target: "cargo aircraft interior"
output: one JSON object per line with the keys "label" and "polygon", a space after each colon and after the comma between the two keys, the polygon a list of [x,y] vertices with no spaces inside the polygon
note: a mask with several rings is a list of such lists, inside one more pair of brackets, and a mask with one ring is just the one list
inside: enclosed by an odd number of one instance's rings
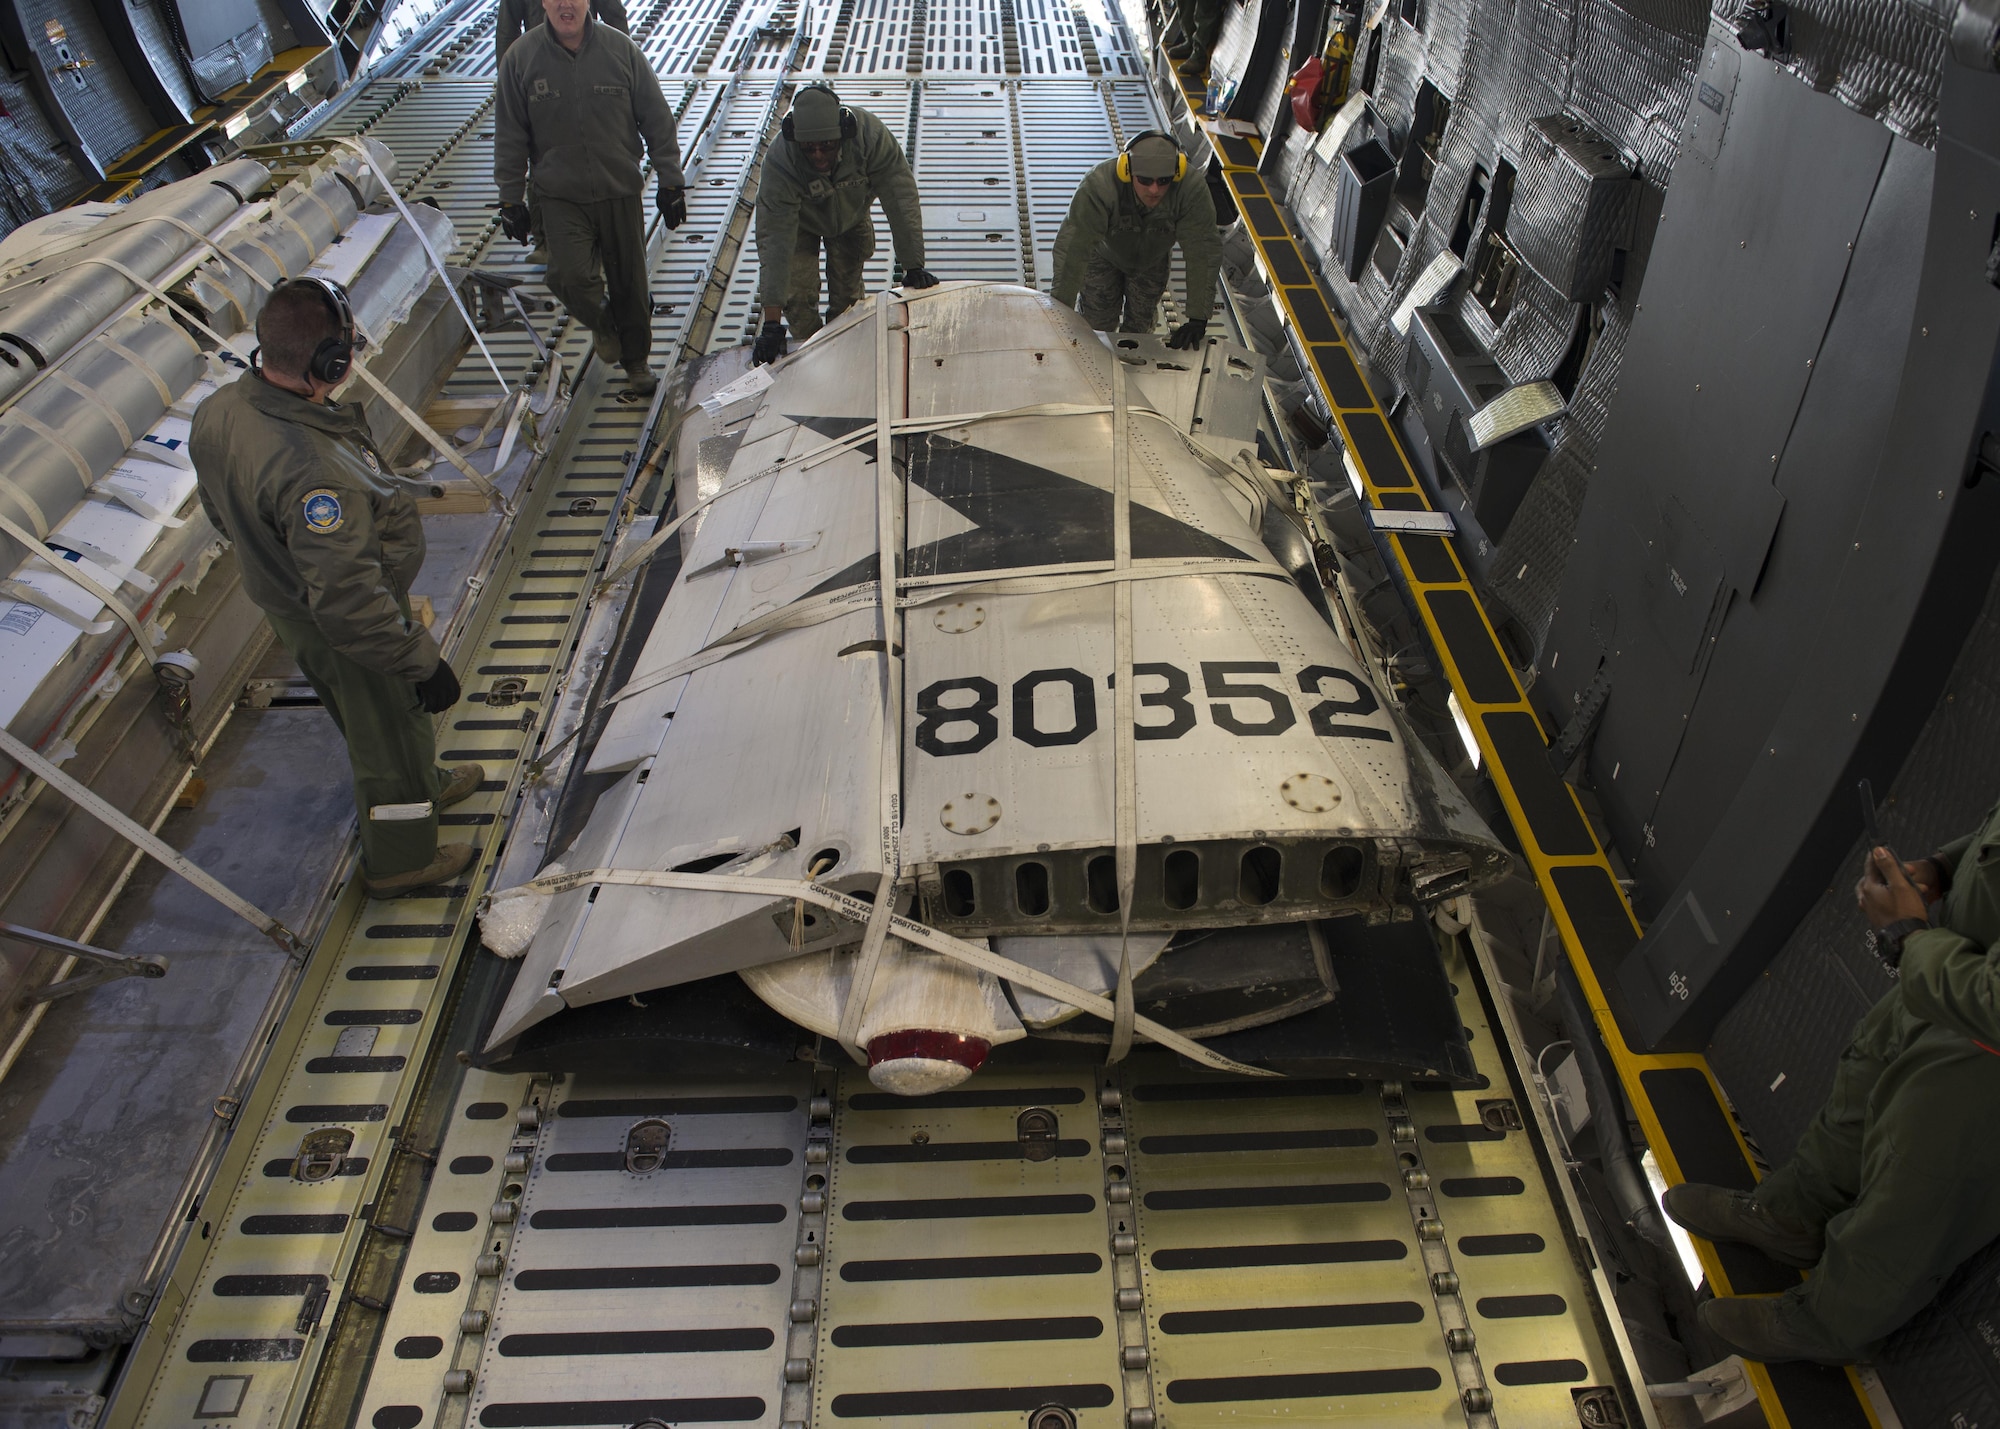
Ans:
{"label": "cargo aircraft interior", "polygon": [[2000,1394],[2000,0],[0,0],[0,1429],[1181,1429],[1274,1424],[1362,1429],[1994,1429]]}

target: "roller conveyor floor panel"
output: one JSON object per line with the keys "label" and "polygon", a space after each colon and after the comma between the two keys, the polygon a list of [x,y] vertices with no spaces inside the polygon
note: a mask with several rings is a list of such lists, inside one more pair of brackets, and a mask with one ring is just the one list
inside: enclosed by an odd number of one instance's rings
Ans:
{"label": "roller conveyor floor panel", "polygon": [[[444,209],[459,235],[451,261],[514,279],[574,395],[499,539],[476,517],[429,516],[434,543],[491,558],[433,593],[471,700],[440,721],[440,760],[484,762],[489,783],[449,821],[483,853],[463,883],[387,903],[340,889],[209,1184],[197,1189],[109,1407],[107,1425],[365,1425],[377,1429],[511,1429],[604,1424],[1189,1426],[1259,1421],[1353,1425],[1569,1425],[1630,1397],[1630,1371],[1550,1135],[1480,991],[1485,974],[1456,953],[1453,987],[1479,1072],[1476,1090],[1368,1080],[1261,1082],[1210,1076],[1149,1048],[1116,1068],[1073,1054],[1021,1058],[928,1101],[884,1096],[855,1067],[806,1064],[764,1081],[509,1074],[469,1067],[475,1007],[493,970],[471,926],[477,894],[535,873],[555,781],[539,766],[583,720],[583,689],[611,639],[590,600],[640,501],[665,503],[645,464],[662,433],[657,405],[626,400],[494,217],[491,17],[479,8],[387,60],[305,138],[366,136],[395,150],[403,199]],[[914,157],[932,266],[944,278],[1049,285],[1055,234],[1081,175],[1138,131],[1166,125],[1127,22],[1090,0],[818,0],[634,5],[634,35],[661,75],[692,171],[685,227],[650,230],[656,366],[736,347],[752,336],[757,254],[747,206],[786,91],[819,76],[883,118]],[[471,349],[437,400],[475,402],[549,371],[541,345],[515,324]],[[303,1133],[334,1124],[353,1132],[325,1178],[293,1175]],[[870,292],[893,276],[880,221]],[[1186,306],[1178,258],[1162,327]]]}

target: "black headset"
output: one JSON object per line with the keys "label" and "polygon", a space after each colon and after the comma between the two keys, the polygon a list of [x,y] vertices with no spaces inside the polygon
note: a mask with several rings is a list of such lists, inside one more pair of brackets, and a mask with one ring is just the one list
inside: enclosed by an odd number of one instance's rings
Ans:
{"label": "black headset", "polygon": [[1148,138],[1164,138],[1175,147],[1178,158],[1177,168],[1172,180],[1177,182],[1185,178],[1189,167],[1187,156],[1174,134],[1157,130],[1146,130],[1134,136],[1119,155],[1116,172],[1119,179],[1127,183],[1132,182],[1131,151],[1138,142]]}
{"label": "black headset", "polygon": [[[350,298],[343,285],[331,279],[309,275],[288,280],[272,293],[291,287],[306,287],[319,294],[336,322],[338,333],[318,343],[307,364],[306,376],[337,386],[351,371],[355,349],[360,345]],[[252,372],[262,376],[261,350],[260,346],[252,350],[249,367]]]}
{"label": "black headset", "polygon": [[[858,126],[852,111],[842,104],[839,108],[839,122],[842,140],[855,137]],[[781,120],[781,132],[785,139],[796,143],[793,116],[789,111]],[[818,90],[837,97],[837,93],[827,84],[812,84],[804,87],[800,93],[810,90]]]}
{"label": "black headset", "polygon": [[308,365],[307,376],[337,386],[350,372],[357,343],[356,325],[349,295],[342,284],[324,277],[306,276],[292,280],[292,284],[309,286],[321,294],[336,322],[337,334],[324,339],[316,346]]}

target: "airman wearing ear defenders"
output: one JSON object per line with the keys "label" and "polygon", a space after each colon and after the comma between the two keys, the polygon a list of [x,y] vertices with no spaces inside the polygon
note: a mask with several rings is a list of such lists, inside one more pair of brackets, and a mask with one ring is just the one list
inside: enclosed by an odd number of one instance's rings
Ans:
{"label": "airman wearing ear defenders", "polygon": [[1155,130],[1135,136],[1123,153],[1094,167],[1079,186],[1057,237],[1052,295],[1059,302],[1076,306],[1096,331],[1150,332],[1170,274],[1172,250],[1178,242],[1186,263],[1186,321],[1167,339],[1170,347],[1189,349],[1199,346],[1213,308],[1222,249],[1213,203],[1202,175],[1190,171],[1186,156],[1172,137]]}
{"label": "airman wearing ear defenders", "polygon": [[756,343],[755,361],[768,363],[787,352],[787,320],[791,336],[803,340],[820,329],[820,248],[827,250],[828,322],[861,298],[864,266],[875,250],[875,232],[868,208],[879,197],[889,222],[905,288],[928,288],[938,280],[926,270],[921,206],[917,186],[901,147],[882,121],[867,111],[843,106],[834,91],[823,84],[800,89],[763,164],[756,208],[758,255],[763,326]]}
{"label": "airman wearing ear defenders", "polygon": [[340,285],[320,278],[283,283],[269,297],[256,323],[260,347],[251,372],[206,398],[192,418],[191,450],[201,503],[212,525],[233,544],[246,592],[262,611],[346,739],[361,830],[364,881],[372,895],[385,896],[444,881],[465,870],[475,854],[469,843],[438,844],[438,810],[472,795],[485,775],[479,764],[438,769],[432,716],[456,703],[461,687],[428,630],[411,615],[410,590],[425,557],[425,538],[415,502],[396,485],[357,405],[330,399],[350,369],[356,344],[351,308]]}
{"label": "airman wearing ear defenders", "polygon": [[589,0],[542,0],[547,20],[508,49],[495,85],[494,167],[504,231],[527,243],[532,225],[527,176],[530,163],[549,256],[546,284],[570,314],[594,332],[600,359],[624,365],[628,393],[650,394],[659,380],[648,364],[652,339],[641,162],[649,154],[656,174],[658,208],[665,228],[677,228],[686,218],[685,186],[674,119],[649,60],[627,36],[592,17]]}

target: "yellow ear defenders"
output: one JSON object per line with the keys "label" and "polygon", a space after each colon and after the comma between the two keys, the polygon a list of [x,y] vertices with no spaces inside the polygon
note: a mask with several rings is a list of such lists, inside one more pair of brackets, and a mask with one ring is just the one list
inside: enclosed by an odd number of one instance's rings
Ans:
{"label": "yellow ear defenders", "polygon": [[1172,179],[1177,182],[1185,178],[1188,170],[1188,159],[1175,137],[1166,131],[1148,130],[1135,135],[1118,157],[1116,172],[1120,182],[1130,183],[1133,179],[1130,156],[1132,148],[1140,141],[1150,137],[1164,139],[1175,146],[1177,157],[1177,167]]}

